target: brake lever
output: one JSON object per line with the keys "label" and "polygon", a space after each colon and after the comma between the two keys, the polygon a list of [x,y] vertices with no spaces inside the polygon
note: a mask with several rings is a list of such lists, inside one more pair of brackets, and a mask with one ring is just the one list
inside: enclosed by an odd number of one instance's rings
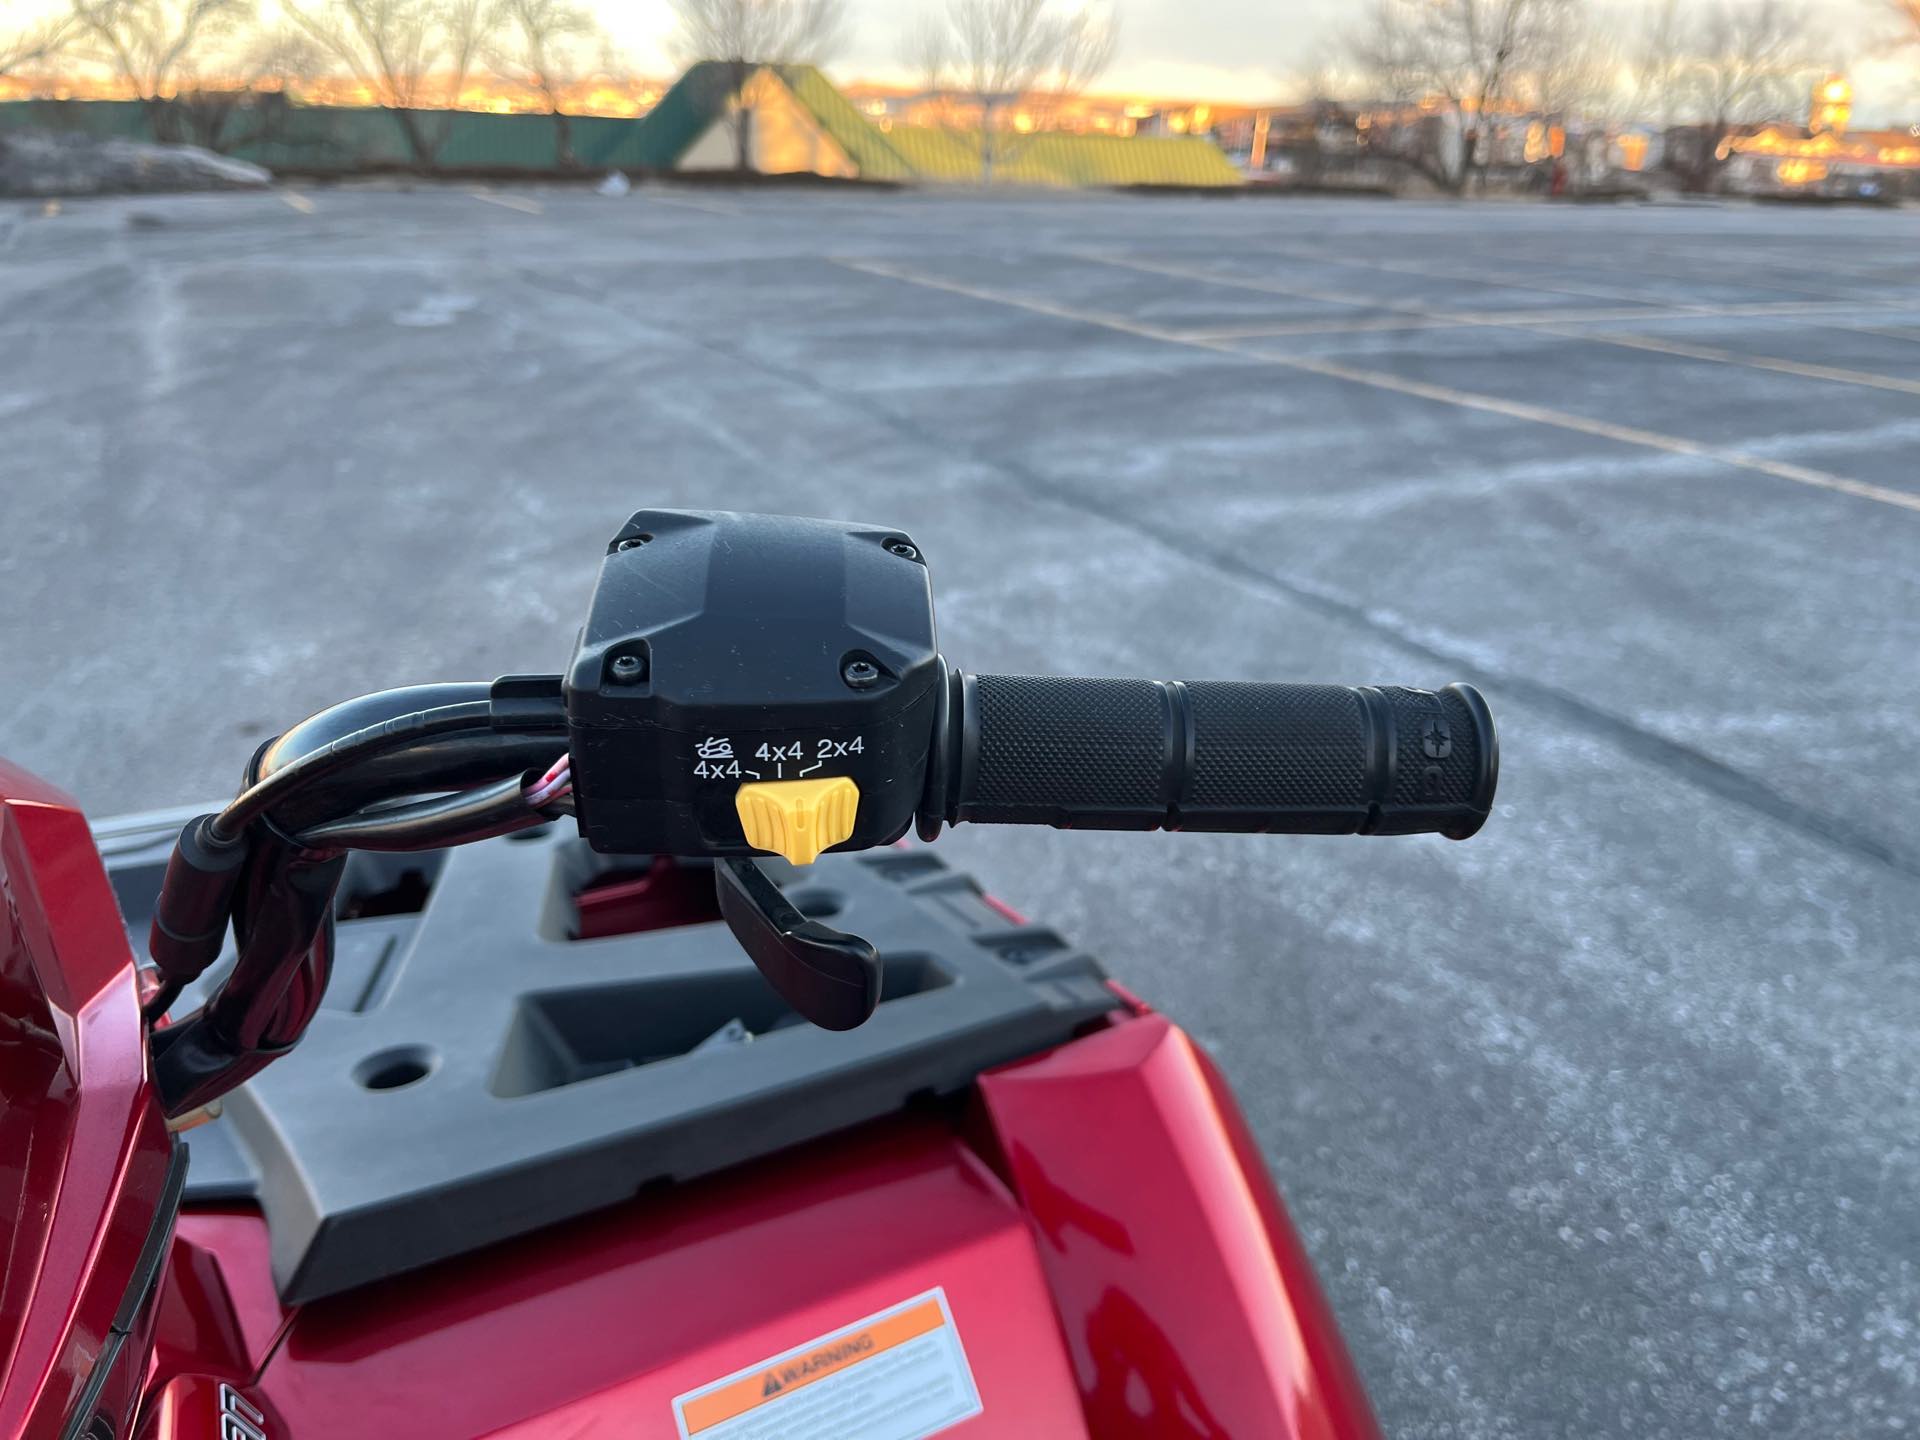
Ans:
{"label": "brake lever", "polygon": [[828,1030],[850,1030],[865,1022],[875,1010],[881,996],[882,964],[874,945],[859,936],[841,932],[803,915],[751,858],[717,858],[713,864],[719,908],[732,933],[776,992],[803,1018]]}

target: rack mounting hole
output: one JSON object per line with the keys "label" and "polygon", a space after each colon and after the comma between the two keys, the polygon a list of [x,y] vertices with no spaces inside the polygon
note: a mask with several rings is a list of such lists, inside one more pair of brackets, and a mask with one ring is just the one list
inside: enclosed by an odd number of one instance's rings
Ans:
{"label": "rack mounting hole", "polygon": [[437,1067],[439,1056],[430,1046],[413,1045],[395,1047],[377,1052],[360,1061],[353,1071],[353,1079],[364,1088],[376,1091],[387,1091],[406,1087],[426,1078]]}

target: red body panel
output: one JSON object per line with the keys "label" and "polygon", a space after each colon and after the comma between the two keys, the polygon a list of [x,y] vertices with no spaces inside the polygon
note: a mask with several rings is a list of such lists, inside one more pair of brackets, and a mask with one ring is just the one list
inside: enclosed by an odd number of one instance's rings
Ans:
{"label": "red body panel", "polygon": [[[945,1289],[984,1407],[951,1433],[984,1437],[1258,1437],[1262,1440],[1376,1440],[1378,1433],[1305,1259],[1223,1082],[1179,1029],[1147,1013],[981,1079],[979,1112],[1012,1186],[937,1116],[889,1122],[297,1312],[247,1395],[276,1435],[673,1437],[673,1398],[937,1286]],[[156,1381],[174,1380],[142,1440],[200,1435],[221,1378],[236,1382],[281,1314],[265,1286],[265,1233],[249,1215],[187,1217],[175,1255],[183,1277],[217,1263],[246,1293],[226,1311],[168,1286]]]}
{"label": "red body panel", "polygon": [[[84,819],[70,798],[0,761],[0,1155],[0,1353],[10,1358],[0,1382],[0,1436],[57,1435],[94,1369],[134,1274],[160,1205],[171,1146],[148,1083],[133,964],[111,891]],[[129,1415],[141,1376],[138,1333],[105,1385],[101,1407],[116,1418]]]}
{"label": "red body panel", "polygon": [[[164,1279],[108,1388],[123,1418],[144,1386],[138,1435],[146,1440],[261,1433],[271,1436],[676,1436],[673,1399],[940,1286],[984,1407],[949,1433],[971,1437],[1251,1437],[1255,1440],[1377,1440],[1377,1430],[1300,1246],[1223,1080],[1182,1032],[1131,999],[1102,1030],[982,1077],[963,1120],[930,1110],[901,1117],[302,1309],[284,1310],[271,1289],[265,1228],[256,1214],[203,1212],[181,1218]],[[0,1284],[0,1344],[13,1357],[0,1387],[0,1436],[57,1434],[124,1296],[160,1202],[170,1145],[147,1082],[131,958],[85,822],[63,797],[0,765],[0,1039],[0,1216],[11,1217]]]}
{"label": "red body panel", "polygon": [[1288,1440],[1360,1440],[1378,1435],[1371,1412],[1304,1253],[1227,1088],[1210,1062],[1182,1031],[1157,1015],[1144,1015],[981,1079],[979,1091],[1040,1244],[1040,1255],[1067,1335],[1091,1428],[1100,1437],[1284,1437]]}
{"label": "red body panel", "polygon": [[672,1398],[937,1286],[944,1286],[986,1413],[959,1428],[967,1434],[1074,1437],[1087,1431],[1025,1218],[995,1176],[943,1123],[903,1120],[712,1179],[692,1183],[550,1232],[300,1310],[250,1396],[289,1435],[468,1436],[484,1434],[642,1437],[675,1434]]}
{"label": "red body panel", "polygon": [[265,1222],[257,1213],[184,1212],[178,1223],[158,1301],[149,1383],[158,1386],[182,1375],[198,1375],[243,1384],[257,1374],[276,1346],[291,1312],[280,1304],[271,1281],[269,1241]]}

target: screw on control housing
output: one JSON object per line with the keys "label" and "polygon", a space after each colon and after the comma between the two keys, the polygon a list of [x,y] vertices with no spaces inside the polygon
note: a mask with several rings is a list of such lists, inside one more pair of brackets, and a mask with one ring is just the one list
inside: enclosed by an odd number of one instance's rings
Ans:
{"label": "screw on control housing", "polygon": [[[638,510],[602,538],[603,564],[562,685],[580,834],[597,853],[617,855],[745,853],[733,796],[739,781],[791,779],[821,758],[821,740],[831,741],[832,769],[860,789],[850,849],[886,844],[910,827],[926,792],[927,747],[948,679],[938,653],[927,565],[889,552],[889,543],[914,544],[910,531],[883,525],[709,511]],[[707,740],[728,748],[725,783],[713,784],[714,759],[694,753]],[[629,654],[645,661],[644,677],[614,672],[614,661]],[[779,756],[798,742],[807,757],[778,773]],[[774,763],[759,767],[750,756],[764,742]],[[620,543],[645,536],[645,548],[619,552]],[[913,744],[879,743],[893,735],[912,735]],[[805,779],[833,778],[817,767]]]}
{"label": "screw on control housing", "polygon": [[623,654],[613,658],[609,666],[610,677],[617,683],[626,684],[636,684],[646,679],[648,666],[644,657],[633,654]]}
{"label": "screw on control housing", "polygon": [[904,559],[913,560],[919,560],[920,554],[916,547],[902,539],[895,539],[887,542],[885,548],[891,553]]}

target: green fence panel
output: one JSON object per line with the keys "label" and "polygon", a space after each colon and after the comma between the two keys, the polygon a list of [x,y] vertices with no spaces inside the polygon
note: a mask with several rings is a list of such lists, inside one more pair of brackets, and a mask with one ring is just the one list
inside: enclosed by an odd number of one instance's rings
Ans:
{"label": "green fence panel", "polygon": [[[417,165],[401,116],[383,109],[307,106],[270,96],[231,110],[211,135],[206,107],[175,109],[167,118],[181,137],[280,171],[346,172]],[[1232,186],[1242,182],[1237,171],[1212,141],[1196,137],[1128,137],[1049,133],[997,139],[993,178],[996,182],[1056,186]],[[777,72],[796,98],[855,163],[864,179],[977,183],[982,177],[979,133],[909,125],[876,126],[813,66],[787,66]],[[644,118],[569,117],[573,153],[588,168],[669,173],[726,108],[733,90],[730,64],[703,61],[691,67]],[[412,119],[445,169],[550,172],[559,166],[558,127],[549,115],[414,111]],[[32,100],[0,103],[0,131],[36,128],[82,132],[99,137],[154,138],[153,113],[140,102]]]}

